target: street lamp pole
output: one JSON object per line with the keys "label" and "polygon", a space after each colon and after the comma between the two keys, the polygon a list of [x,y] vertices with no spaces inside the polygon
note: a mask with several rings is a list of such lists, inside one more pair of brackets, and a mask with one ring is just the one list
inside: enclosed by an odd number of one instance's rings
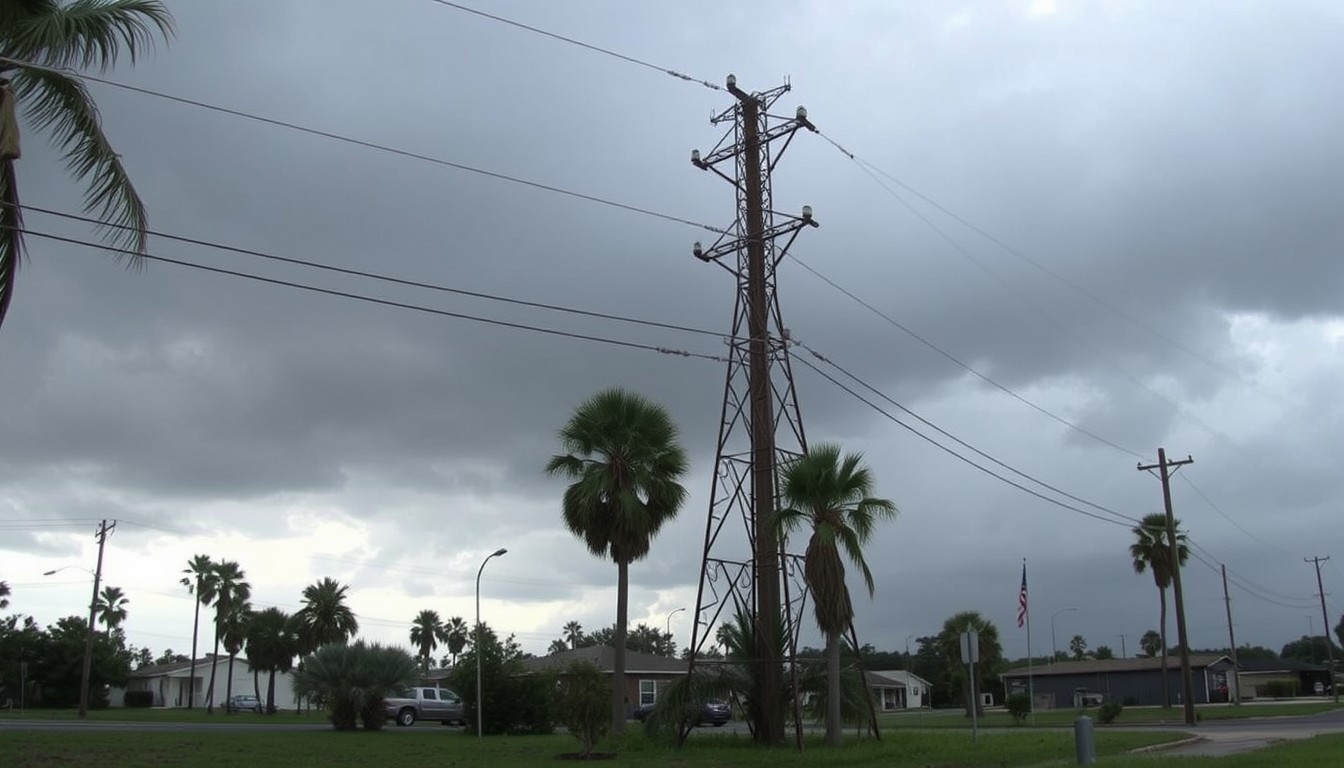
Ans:
{"label": "street lamp pole", "polygon": [[668,614],[666,622],[665,634],[670,638],[671,634],[670,629],[670,621],[672,616],[679,612],[687,610],[684,606],[679,608],[675,609]]}
{"label": "street lamp pole", "polygon": [[481,576],[485,566],[492,558],[506,554],[508,549],[500,548],[485,558],[482,562],[476,578],[475,598],[476,606],[476,645],[475,649],[477,673],[477,689],[476,702],[477,712],[476,722],[478,739],[482,739],[482,639],[483,635],[480,614],[480,584]]}
{"label": "street lamp pole", "polygon": [[1057,654],[1055,631],[1055,619],[1060,613],[1079,610],[1075,607],[1065,607],[1052,614],[1051,621],[1052,645],[1052,654],[1050,662],[1052,667]]}
{"label": "street lamp pole", "polygon": [[[909,641],[916,635],[912,634],[905,637],[905,686],[905,707],[908,711],[910,703],[910,689],[911,685],[910,676],[910,660]],[[921,695],[920,707],[922,708],[922,693]]]}

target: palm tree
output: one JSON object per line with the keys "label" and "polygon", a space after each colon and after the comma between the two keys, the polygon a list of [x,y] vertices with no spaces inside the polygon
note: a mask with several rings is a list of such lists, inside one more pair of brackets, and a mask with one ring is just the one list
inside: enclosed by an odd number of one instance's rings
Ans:
{"label": "palm tree", "polygon": [[10,587],[6,581],[0,581],[0,610],[8,608],[10,603],[9,598],[11,591]]}
{"label": "palm tree", "polygon": [[599,392],[580,405],[558,435],[563,453],[553,456],[546,466],[546,473],[572,481],[563,494],[562,516],[567,529],[583,539],[592,555],[609,555],[618,567],[617,610],[612,682],[612,734],[622,734],[625,722],[625,637],[628,620],[628,564],[647,556],[652,539],[665,522],[675,517],[687,494],[678,480],[687,471],[687,457],[678,442],[676,427],[665,409],[641,396],[616,387]]}
{"label": "palm tree", "polygon": [[214,654],[211,661],[211,676],[207,694],[207,713],[213,713],[215,682],[220,643],[230,614],[234,612],[236,604],[246,602],[250,597],[250,584],[244,580],[245,574],[236,561],[223,561],[215,564],[211,575],[206,582],[205,590],[213,599],[216,614],[215,619],[215,631]]}
{"label": "palm tree", "polygon": [[894,518],[897,509],[890,500],[872,497],[874,482],[871,471],[862,465],[862,454],[842,454],[838,445],[822,443],[784,467],[781,480],[781,498],[789,506],[776,512],[775,523],[782,538],[806,524],[812,531],[804,558],[804,579],[812,593],[816,622],[826,638],[827,685],[826,744],[839,746],[841,739],[841,679],[840,656],[841,635],[852,623],[854,610],[845,579],[844,554],[861,572],[870,597],[875,593],[875,583],[863,553],[878,520]]}
{"label": "palm tree", "polygon": [[[105,241],[121,253],[144,254],[148,225],[145,207],[102,128],[98,110],[84,84],[76,77],[56,70],[71,67],[109,69],[124,51],[133,60],[160,37],[166,41],[172,34],[172,17],[159,0],[80,0],[64,5],[58,0],[6,0],[0,3],[0,55],[9,60],[0,62],[0,115],[9,114],[11,118],[0,117],[0,324],[4,319],[13,296],[17,271],[23,254],[22,219],[15,166],[20,153],[16,112],[22,112],[32,126],[47,133],[63,151],[68,172],[87,185],[84,210],[108,225],[104,231]],[[139,266],[138,256],[131,256],[130,265]]]}
{"label": "palm tree", "polygon": [[571,650],[571,648],[563,638],[558,638],[551,641],[550,645],[548,647],[547,654],[551,655],[569,650]]}
{"label": "palm tree", "polygon": [[446,622],[445,629],[447,638],[446,642],[449,652],[452,656],[453,666],[456,666],[458,656],[466,646],[468,639],[469,627],[463,618],[459,616],[453,616]]}
{"label": "palm tree", "polygon": [[229,658],[226,685],[226,702],[232,698],[232,686],[234,661],[237,654],[244,647],[252,614],[251,605],[245,598],[232,601],[228,614],[221,619],[221,633],[222,641]]}
{"label": "palm tree", "polygon": [[1149,629],[1141,637],[1139,642],[1142,652],[1150,658],[1155,657],[1159,654],[1163,644],[1162,636],[1158,631]]}
{"label": "palm tree", "polygon": [[95,602],[96,606],[97,622],[103,624],[107,627],[107,636],[110,640],[112,631],[124,621],[128,614],[126,607],[129,602],[120,588],[108,585],[104,587]]}
{"label": "palm tree", "polygon": [[267,693],[264,699],[266,714],[275,714],[275,679],[277,672],[284,673],[292,669],[294,658],[297,654],[297,630],[291,616],[278,608],[270,607],[254,614],[249,625],[245,647],[249,668],[256,672],[265,672],[269,674]]}
{"label": "palm tree", "polygon": [[331,643],[344,643],[358,631],[358,622],[353,612],[344,602],[349,585],[342,585],[329,577],[324,577],[321,581],[305,587],[302,593],[303,606],[294,616],[303,630],[302,638],[306,653]]}
{"label": "palm tree", "polygon": [[410,641],[413,646],[418,646],[423,664],[423,678],[428,685],[429,666],[431,661],[433,652],[437,647],[439,642],[447,642],[448,637],[447,629],[436,610],[425,609],[421,611],[413,622],[410,632]]}
{"label": "palm tree", "polygon": [[[943,628],[937,637],[937,645],[940,655],[947,660],[949,676],[952,681],[961,680],[965,683],[966,665],[961,659],[960,638],[963,633],[974,630],[978,636],[979,662],[973,666],[977,690],[983,690],[981,683],[985,670],[993,671],[1002,661],[1002,649],[997,628],[994,624],[975,611],[964,611],[953,615],[944,622]],[[983,715],[983,706],[979,700],[971,701],[970,685],[963,685],[963,698],[967,718],[971,715],[973,705],[977,714]]]}
{"label": "palm tree", "polygon": [[562,630],[564,641],[568,643],[569,649],[576,649],[582,641],[584,637],[581,624],[575,620],[571,620],[565,624]]}
{"label": "palm tree", "polygon": [[387,692],[413,682],[416,669],[416,662],[404,649],[377,644],[367,644],[361,640],[352,644],[332,643],[319,648],[306,658],[294,678],[294,691],[297,696],[326,701],[335,730],[354,730],[361,718],[367,730],[381,727],[385,719],[383,711],[384,698]]}
{"label": "palm tree", "polygon": [[187,708],[192,709],[194,703],[195,673],[200,609],[202,605],[209,606],[213,601],[213,592],[207,597],[206,588],[206,578],[214,574],[214,564],[208,556],[199,554],[188,561],[188,567],[181,572],[185,574],[179,582],[187,588],[189,593],[195,596],[190,674],[188,686]]}
{"label": "palm tree", "polygon": [[[1168,536],[1167,519],[1164,513],[1151,513],[1142,518],[1139,525],[1132,529],[1136,539],[1129,549],[1136,575],[1151,571],[1160,599],[1160,615],[1159,632],[1161,647],[1161,663],[1164,707],[1171,708],[1171,694],[1168,682],[1168,662],[1166,626],[1167,606],[1166,591],[1171,585],[1174,570],[1172,566],[1171,541]],[[1184,564],[1189,555],[1185,534],[1179,531],[1179,520],[1172,523],[1176,531],[1177,568]]]}

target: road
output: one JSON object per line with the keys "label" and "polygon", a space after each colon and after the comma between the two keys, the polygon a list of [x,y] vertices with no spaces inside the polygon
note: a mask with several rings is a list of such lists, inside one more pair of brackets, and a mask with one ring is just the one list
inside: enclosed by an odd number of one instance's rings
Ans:
{"label": "road", "polygon": [[1344,710],[1333,710],[1328,712],[1302,716],[1270,717],[1206,721],[1194,727],[1182,725],[1131,726],[1124,730],[1138,730],[1183,731],[1195,734],[1199,741],[1164,750],[1162,754],[1216,756],[1252,751],[1267,746],[1273,741],[1291,739],[1304,739],[1323,734],[1344,732]]}

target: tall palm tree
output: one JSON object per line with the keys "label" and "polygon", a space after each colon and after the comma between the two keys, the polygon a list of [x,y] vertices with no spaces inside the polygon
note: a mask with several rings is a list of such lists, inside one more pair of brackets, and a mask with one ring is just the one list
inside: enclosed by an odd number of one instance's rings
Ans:
{"label": "tall palm tree", "polygon": [[327,576],[320,581],[305,587],[302,593],[303,606],[295,615],[296,620],[303,629],[303,641],[306,653],[331,643],[344,643],[358,631],[358,622],[354,612],[344,603],[349,585],[343,585]]}
{"label": "tall palm tree", "polygon": [[[963,633],[974,630],[978,636],[979,661],[973,667],[977,690],[983,690],[982,680],[986,671],[992,672],[1002,662],[1002,651],[997,626],[976,611],[962,611],[945,620],[942,630],[937,637],[937,646],[940,654],[947,661],[949,677],[952,681],[965,681],[966,665],[961,659],[960,638]],[[983,705],[979,700],[971,701],[970,686],[963,684],[963,701],[966,711],[966,716],[970,717],[973,706],[977,714],[983,715]]]}
{"label": "tall palm tree", "polygon": [[468,639],[469,627],[463,618],[459,616],[453,616],[445,623],[446,639],[446,644],[451,655],[453,666],[456,666],[458,656],[466,646]]}
{"label": "tall palm tree", "polygon": [[251,603],[245,599],[236,599],[230,605],[229,613],[221,618],[221,637],[225,650],[229,657],[226,684],[226,703],[232,696],[233,666],[237,654],[244,647],[252,614]]}
{"label": "tall palm tree", "polygon": [[844,454],[835,444],[820,444],[784,467],[781,480],[781,497],[787,507],[776,512],[775,523],[782,537],[808,525],[812,531],[804,558],[804,579],[812,593],[816,622],[826,638],[827,685],[826,744],[839,745],[841,740],[841,681],[840,654],[841,636],[853,620],[854,610],[845,578],[845,557],[858,568],[871,597],[875,590],[874,580],[863,553],[877,522],[896,516],[896,508],[890,500],[872,497],[874,481],[871,471],[862,464],[862,454]]}
{"label": "tall palm tree", "polygon": [[10,603],[9,599],[8,599],[11,593],[11,589],[7,582],[0,581],[0,610],[8,608]]}
{"label": "tall palm tree", "polygon": [[[1174,571],[1171,553],[1171,541],[1168,536],[1166,515],[1162,513],[1151,513],[1142,518],[1139,525],[1132,529],[1137,540],[1128,547],[1136,575],[1150,570],[1159,593],[1160,603],[1160,616],[1159,633],[1161,641],[1161,663],[1164,707],[1171,708],[1171,694],[1168,682],[1168,660],[1166,626],[1167,608],[1166,591],[1171,585]],[[1173,522],[1176,530],[1177,567],[1183,566],[1189,555],[1185,534],[1179,530],[1179,519]]]}
{"label": "tall palm tree", "polygon": [[[102,232],[106,243],[122,252],[144,254],[148,227],[146,209],[108,138],[104,135],[98,110],[84,84],[76,77],[55,70],[73,67],[108,70],[123,52],[133,60],[160,37],[166,41],[172,34],[172,17],[159,0],[78,0],[66,4],[56,0],[5,0],[0,3],[0,55],[9,60],[0,62],[0,324],[4,319],[13,296],[17,270],[24,251],[21,212],[15,164],[20,154],[17,114],[39,131],[49,132],[54,143],[63,151],[67,169],[75,178],[87,184],[83,208],[109,226]],[[138,256],[132,256],[130,263],[138,266]]]}
{"label": "tall palm tree", "polygon": [[567,528],[583,540],[591,553],[600,557],[608,554],[618,567],[617,602],[612,683],[612,734],[622,734],[627,714],[625,706],[625,638],[628,619],[628,564],[647,556],[652,539],[664,523],[675,517],[687,494],[679,480],[687,471],[688,461],[679,443],[676,426],[665,409],[639,395],[616,387],[599,392],[581,404],[559,433],[562,453],[552,457],[546,466],[546,473],[572,481],[562,496],[562,517]]}
{"label": "tall palm tree", "polygon": [[562,630],[564,641],[567,642],[571,650],[576,649],[584,636],[581,624],[575,620],[571,620],[565,624]]}
{"label": "tall palm tree", "polygon": [[412,623],[410,634],[410,641],[413,646],[418,646],[423,666],[423,678],[428,685],[429,666],[431,661],[433,652],[441,641],[446,643],[448,638],[447,629],[436,610],[426,609],[420,612]]}
{"label": "tall palm tree", "polygon": [[246,602],[250,597],[250,584],[244,580],[246,575],[236,561],[223,561],[214,564],[211,575],[207,581],[205,589],[212,596],[215,609],[215,631],[214,654],[211,660],[211,676],[207,694],[207,713],[213,713],[215,683],[219,650],[226,623],[236,604]]}
{"label": "tall palm tree", "polygon": [[214,574],[214,563],[207,555],[199,554],[188,561],[188,567],[181,572],[185,575],[180,579],[180,583],[187,588],[189,593],[195,596],[190,674],[188,685],[187,709],[193,708],[194,701],[195,675],[200,609],[202,605],[210,606],[213,601],[213,592],[206,594],[206,579]]}
{"label": "tall palm tree", "polygon": [[119,587],[109,585],[104,587],[95,602],[96,606],[96,622],[107,626],[107,637],[111,639],[111,632],[127,618],[128,612],[126,607],[129,601]]}

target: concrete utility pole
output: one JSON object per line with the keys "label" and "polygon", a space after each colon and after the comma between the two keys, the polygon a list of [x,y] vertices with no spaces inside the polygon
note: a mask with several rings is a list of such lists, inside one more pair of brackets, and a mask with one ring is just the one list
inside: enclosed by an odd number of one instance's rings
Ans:
{"label": "concrete utility pole", "polygon": [[1318,557],[1304,558],[1304,562],[1310,562],[1314,564],[1318,583],[1318,592],[1322,612],[1323,624],[1323,632],[1326,644],[1328,663],[1330,688],[1333,695],[1333,699],[1336,704],[1340,701],[1335,678],[1335,670],[1333,654],[1333,642],[1330,637],[1330,627],[1320,569],[1321,562],[1328,561],[1330,556]]}
{"label": "concrete utility pole", "polygon": [[1126,646],[1125,642],[1128,634],[1119,634],[1115,636],[1121,639],[1122,647],[1122,651],[1121,658],[1127,658],[1127,653]]}
{"label": "concrete utility pole", "polygon": [[1233,705],[1241,704],[1239,686],[1240,682],[1237,655],[1230,604],[1230,597],[1228,591],[1226,565],[1220,563],[1228,627],[1230,648],[1230,656],[1233,666],[1234,685],[1229,686],[1232,696]]}
{"label": "concrete utility pole", "polygon": [[1197,725],[1193,696],[1193,686],[1189,655],[1189,646],[1184,607],[1179,550],[1170,492],[1170,477],[1181,466],[1193,463],[1193,459],[1188,456],[1186,460],[1168,461],[1164,449],[1158,448],[1158,464],[1137,466],[1140,471],[1159,470],[1162,485],[1174,600],[1180,649],[1182,698],[1185,725]]}
{"label": "concrete utility pole", "polygon": [[116,521],[112,521],[111,526],[106,519],[100,521],[97,533],[98,541],[98,553],[89,612],[89,617],[84,649],[78,708],[78,715],[81,719],[87,717],[93,647],[95,634],[94,627],[104,550],[107,535],[115,528]]}

